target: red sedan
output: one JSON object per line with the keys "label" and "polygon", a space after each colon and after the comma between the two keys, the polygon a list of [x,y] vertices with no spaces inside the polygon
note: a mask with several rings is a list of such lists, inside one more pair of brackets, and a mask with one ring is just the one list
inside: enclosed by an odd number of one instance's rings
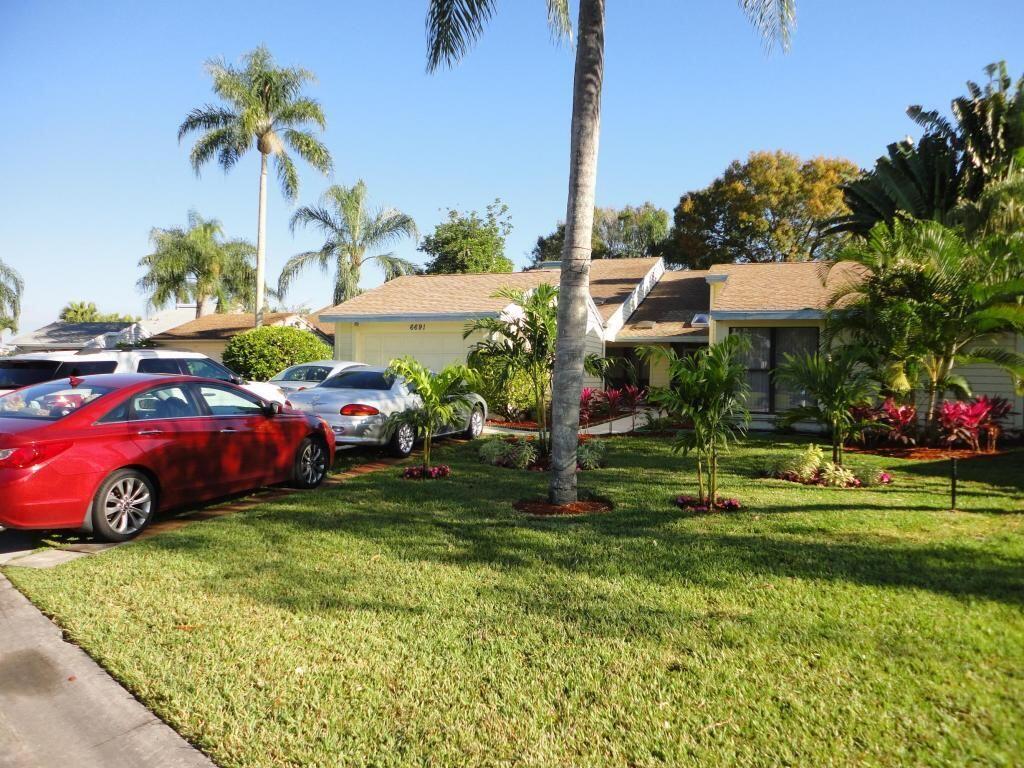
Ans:
{"label": "red sedan", "polygon": [[147,526],[157,511],[286,481],[305,489],[320,485],[334,457],[334,438],[323,420],[262,400],[245,390],[219,380],[115,373],[59,380],[34,385],[0,396],[0,528],[83,529],[111,541],[131,539]]}

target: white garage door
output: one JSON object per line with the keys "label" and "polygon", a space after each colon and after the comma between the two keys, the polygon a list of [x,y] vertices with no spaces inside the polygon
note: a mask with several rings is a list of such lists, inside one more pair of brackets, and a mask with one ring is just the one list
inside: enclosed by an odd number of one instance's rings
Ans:
{"label": "white garage door", "polygon": [[370,365],[385,366],[393,359],[407,355],[412,356],[431,369],[438,370],[451,363],[464,363],[466,346],[460,334],[444,333],[412,332],[406,334],[368,334],[364,336],[365,361]]}

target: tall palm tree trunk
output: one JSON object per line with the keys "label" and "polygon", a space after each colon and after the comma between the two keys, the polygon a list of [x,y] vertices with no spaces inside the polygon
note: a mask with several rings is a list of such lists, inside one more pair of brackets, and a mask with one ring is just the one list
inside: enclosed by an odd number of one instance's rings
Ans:
{"label": "tall palm tree trunk", "polygon": [[265,297],[265,284],[266,260],[265,255],[267,184],[267,154],[261,152],[261,169],[259,189],[258,220],[257,247],[256,262],[255,323],[257,328],[263,324],[263,316]]}
{"label": "tall palm tree trunk", "polygon": [[580,0],[571,128],[570,172],[565,243],[563,247],[558,306],[558,331],[553,385],[552,454],[549,500],[557,505],[577,501],[577,456],[579,421],[579,401],[582,388],[593,219],[594,211],[604,58],[605,0]]}

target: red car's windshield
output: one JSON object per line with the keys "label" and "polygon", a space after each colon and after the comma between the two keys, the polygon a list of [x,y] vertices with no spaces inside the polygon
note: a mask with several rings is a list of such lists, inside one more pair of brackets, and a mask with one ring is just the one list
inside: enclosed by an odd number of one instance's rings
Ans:
{"label": "red car's windshield", "polygon": [[18,418],[56,421],[74,412],[83,406],[113,391],[111,387],[96,386],[83,381],[73,381],[65,379],[39,384],[0,396],[0,418]]}

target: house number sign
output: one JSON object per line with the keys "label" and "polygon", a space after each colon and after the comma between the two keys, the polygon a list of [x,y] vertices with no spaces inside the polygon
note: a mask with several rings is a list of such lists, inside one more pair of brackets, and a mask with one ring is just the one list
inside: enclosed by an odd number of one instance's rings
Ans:
{"label": "house number sign", "polygon": [[409,330],[414,331],[423,331],[426,327],[426,323],[413,323],[409,325]]}

